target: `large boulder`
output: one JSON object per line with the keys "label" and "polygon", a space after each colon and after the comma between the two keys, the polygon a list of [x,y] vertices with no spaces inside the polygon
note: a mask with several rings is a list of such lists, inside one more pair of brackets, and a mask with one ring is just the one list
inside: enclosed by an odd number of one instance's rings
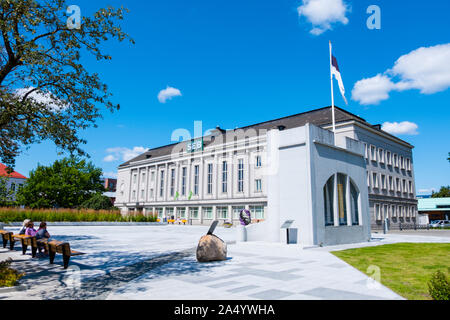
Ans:
{"label": "large boulder", "polygon": [[227,247],[226,243],[215,235],[205,235],[200,239],[197,250],[197,258],[198,262],[204,262],[223,261],[227,259]]}

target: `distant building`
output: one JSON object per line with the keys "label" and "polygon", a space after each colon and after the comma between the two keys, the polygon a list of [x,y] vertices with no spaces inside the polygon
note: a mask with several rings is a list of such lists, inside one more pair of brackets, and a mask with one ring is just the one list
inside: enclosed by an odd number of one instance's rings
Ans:
{"label": "distant building", "polygon": [[15,201],[17,192],[25,185],[26,181],[28,178],[21,174],[17,172],[13,171],[12,173],[8,173],[7,168],[4,164],[0,163],[0,176],[3,177],[7,178],[7,190],[12,192],[11,199],[11,201]]}
{"label": "distant building", "polygon": [[111,201],[113,205],[114,205],[116,198],[117,180],[118,179],[106,178],[103,181],[106,191],[103,195],[107,196]]}
{"label": "distant building", "polygon": [[450,220],[450,197],[448,198],[433,198],[419,199],[418,204],[419,222],[422,224],[427,224],[435,220]]}

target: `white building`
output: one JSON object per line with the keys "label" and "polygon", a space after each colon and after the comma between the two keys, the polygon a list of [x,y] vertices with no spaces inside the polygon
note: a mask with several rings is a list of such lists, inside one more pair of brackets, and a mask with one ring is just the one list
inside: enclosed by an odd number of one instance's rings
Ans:
{"label": "white building", "polygon": [[[173,217],[190,220],[193,224],[209,224],[215,219],[238,223],[240,211],[244,208],[251,210],[253,220],[267,221],[251,229],[248,236],[252,239],[269,239],[280,242],[280,226],[287,220],[294,220],[293,228],[299,229],[298,241],[306,245],[332,244],[365,241],[370,237],[370,225],[387,217],[394,217],[398,219],[414,218],[416,207],[411,145],[371,125],[364,120],[342,109],[336,108],[337,131],[335,136],[330,130],[332,108],[328,107],[288,117],[228,131],[217,128],[211,135],[192,141],[175,144],[151,150],[119,166],[116,206],[125,214],[132,212],[157,213],[161,219]],[[402,182],[391,191],[387,183],[398,179]],[[376,155],[383,153],[383,157],[372,158],[371,152],[374,147]],[[389,151],[391,160],[386,156]],[[393,154],[397,160],[393,162]]]}
{"label": "white building", "polygon": [[10,173],[7,171],[7,167],[4,164],[0,163],[0,177],[6,178],[6,191],[11,194],[10,199],[11,201],[15,201],[17,192],[25,185],[27,179],[28,178],[23,175],[19,173],[14,171]]}

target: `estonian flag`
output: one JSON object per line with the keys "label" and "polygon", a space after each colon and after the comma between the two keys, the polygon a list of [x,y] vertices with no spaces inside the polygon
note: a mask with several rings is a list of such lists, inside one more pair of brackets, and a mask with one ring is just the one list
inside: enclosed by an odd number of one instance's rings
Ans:
{"label": "estonian flag", "polygon": [[341,75],[338,64],[337,59],[332,55],[331,75],[333,76],[333,74],[335,78],[338,82],[341,94],[346,104],[347,105],[348,105],[347,98],[346,100],[345,93],[345,89]]}

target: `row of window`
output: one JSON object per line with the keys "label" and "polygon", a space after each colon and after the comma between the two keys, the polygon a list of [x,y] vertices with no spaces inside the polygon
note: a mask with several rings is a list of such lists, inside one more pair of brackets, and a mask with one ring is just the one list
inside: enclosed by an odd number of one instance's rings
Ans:
{"label": "row of window", "polygon": [[[244,160],[239,158],[237,169],[237,190],[240,194],[244,192],[245,171]],[[221,165],[221,193],[228,193],[228,161],[223,161]],[[200,165],[194,165],[193,189],[189,191],[193,193],[189,195],[198,196],[199,194],[200,172]],[[213,193],[213,164],[209,163],[207,166],[207,180],[206,191],[209,196]],[[175,197],[180,194],[176,190],[176,173],[175,169],[170,169],[170,197]],[[181,170],[181,196],[186,196],[188,191],[186,186],[187,184],[187,167],[183,167]],[[165,170],[160,170],[159,193],[159,197],[163,198],[165,190]],[[145,190],[146,174],[144,171],[141,178],[143,188],[141,190],[140,198],[145,200]],[[255,192],[262,192],[262,179],[255,179]],[[256,166],[261,169],[262,163],[261,156],[256,156]],[[133,188],[136,189],[137,183],[137,172],[133,176]],[[149,196],[152,200],[154,197],[154,189],[150,189]],[[151,174],[151,183],[155,182],[155,170]],[[136,200],[136,190],[133,190],[132,195],[132,201]],[[124,183],[121,188],[121,195],[124,195]]]}
{"label": "row of window", "polygon": [[390,151],[379,148],[373,145],[364,144],[365,146],[365,157],[371,161],[376,162],[404,170],[411,171],[412,169],[411,163],[411,159],[397,154]]}
{"label": "row of window", "polygon": [[417,211],[415,206],[396,205],[380,204],[374,204],[374,219],[378,221],[382,221],[386,218],[412,218],[416,216]]}
{"label": "row of window", "polygon": [[[165,218],[184,219],[190,219],[199,220],[201,213],[203,219],[208,220],[214,219],[213,211],[213,207],[203,207],[200,212],[198,207],[189,207],[189,212],[187,212],[186,208],[176,208],[176,212],[174,208],[166,208]],[[230,213],[228,207],[220,207],[220,206],[216,208],[217,219],[224,220],[239,220],[239,216],[241,211],[246,208],[243,206],[233,206]],[[250,206],[250,210],[252,219],[263,220],[265,219],[265,206]],[[155,210],[159,218],[162,219],[164,218],[164,212],[163,208],[156,208]]]}
{"label": "row of window", "polygon": [[405,193],[414,194],[414,186],[412,180],[400,179],[399,177],[395,177],[375,172],[369,173],[367,170],[367,183],[369,188],[384,190],[401,193]]}

